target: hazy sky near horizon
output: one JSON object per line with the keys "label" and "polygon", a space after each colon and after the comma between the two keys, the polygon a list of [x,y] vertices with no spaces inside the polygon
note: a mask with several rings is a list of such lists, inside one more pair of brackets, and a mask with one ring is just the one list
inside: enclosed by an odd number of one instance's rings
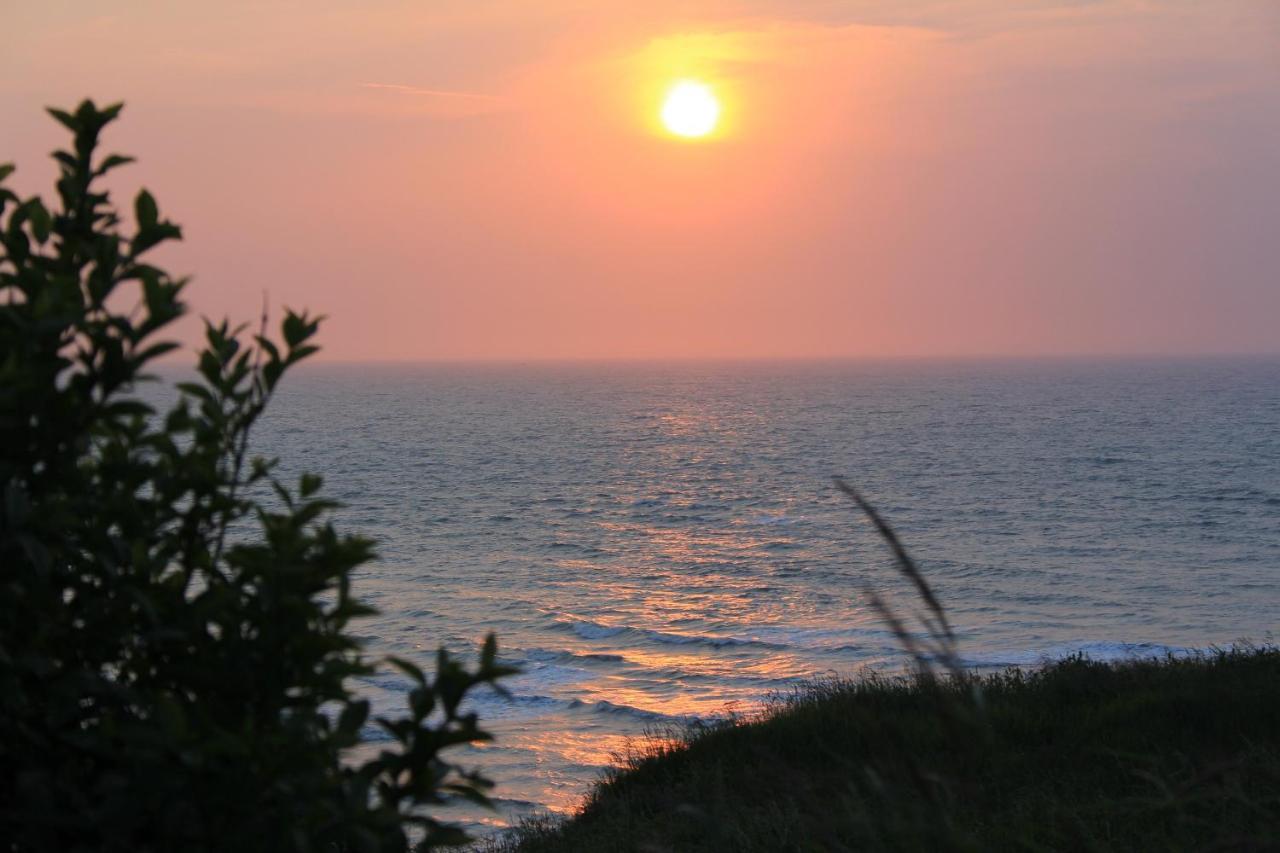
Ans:
{"label": "hazy sky near horizon", "polygon": [[[332,359],[931,356],[1280,351],[1280,4],[1271,0],[948,0],[718,0],[442,2],[25,2],[0,0],[0,160],[17,162],[19,190],[48,192],[61,131],[40,109],[91,98],[128,103],[108,147],[140,157],[114,184],[125,203],[144,184],[187,236],[163,261],[195,278],[189,296],[198,314],[254,318],[263,298],[328,314],[324,355]],[[659,133],[655,119],[664,87],[686,76],[709,82],[723,102],[723,132],[693,144]]]}

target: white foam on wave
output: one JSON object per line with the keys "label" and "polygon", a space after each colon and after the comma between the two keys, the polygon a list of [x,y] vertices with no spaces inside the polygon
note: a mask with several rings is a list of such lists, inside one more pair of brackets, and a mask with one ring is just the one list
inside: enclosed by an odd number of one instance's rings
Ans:
{"label": "white foam on wave", "polygon": [[896,635],[889,629],[880,627],[868,628],[860,627],[810,628],[781,625],[771,625],[753,629],[747,636],[758,642],[811,651],[853,651],[872,641],[878,645],[886,641],[896,641]]}
{"label": "white foam on wave", "polygon": [[982,652],[975,654],[962,654],[962,664],[968,667],[1039,666],[1079,654],[1091,660],[1102,662],[1158,658],[1169,656],[1186,656],[1196,653],[1192,648],[1144,642],[1133,643],[1110,641],[1084,641],[1077,643],[1058,644],[1036,649]]}
{"label": "white foam on wave", "polygon": [[520,650],[514,653],[513,661],[515,665],[523,667],[533,663],[548,663],[567,662],[575,665],[581,663],[586,664],[617,663],[625,661],[625,657],[619,654],[590,652],[584,653],[575,652],[567,649],[550,649],[534,647]]}
{"label": "white foam on wave", "polygon": [[715,631],[691,633],[603,622],[568,613],[551,613],[554,628],[570,631],[581,639],[593,641],[622,638],[672,645],[705,645],[717,648],[748,646],[779,650],[788,649],[811,652],[853,652],[864,650],[868,653],[880,653],[886,644],[896,644],[896,635],[885,627],[801,627],[785,625],[741,626],[723,632]]}
{"label": "white foam on wave", "polygon": [[630,629],[624,626],[610,626],[583,620],[577,620],[569,623],[573,632],[584,639],[604,639],[620,635]]}
{"label": "white foam on wave", "polygon": [[692,720],[693,716],[672,715],[645,709],[626,704],[610,702],[606,700],[586,701],[575,698],[569,705],[574,708],[589,711],[599,714],[622,716],[634,718],[648,722],[676,722]]}

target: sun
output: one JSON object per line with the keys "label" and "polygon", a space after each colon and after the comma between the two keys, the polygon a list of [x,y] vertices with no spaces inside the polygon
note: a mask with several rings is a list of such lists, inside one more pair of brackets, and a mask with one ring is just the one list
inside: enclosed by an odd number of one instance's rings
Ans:
{"label": "sun", "polygon": [[672,134],[687,138],[697,138],[706,136],[714,130],[720,115],[720,105],[712,89],[705,84],[696,81],[686,80],[674,84],[668,91],[663,102],[661,118],[663,124]]}

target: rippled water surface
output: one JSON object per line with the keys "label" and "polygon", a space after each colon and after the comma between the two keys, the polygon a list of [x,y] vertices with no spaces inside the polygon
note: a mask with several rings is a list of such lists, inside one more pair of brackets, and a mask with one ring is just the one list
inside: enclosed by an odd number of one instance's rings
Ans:
{"label": "rippled water surface", "polygon": [[[808,679],[898,660],[897,648],[861,598],[865,584],[895,589],[882,546],[831,485],[832,474],[846,475],[879,506],[923,565],[961,631],[963,652],[975,664],[1027,663],[1081,649],[1098,658],[1271,637],[1280,603],[1280,361],[1215,360],[1195,362],[1081,362],[930,364],[742,364],[314,367],[293,377],[258,436],[258,450],[284,457],[286,470],[323,472],[329,493],[344,502],[341,525],[377,538],[381,560],[361,570],[356,588],[383,613],[359,626],[373,651],[426,658],[439,643],[462,650],[493,630],[507,658],[522,667],[510,701],[486,695],[477,708],[499,739],[473,756],[497,779],[506,817],[536,808],[568,809],[629,737],[680,718],[749,709],[770,693]],[[361,685],[380,709],[401,708],[407,683],[388,673]]]}

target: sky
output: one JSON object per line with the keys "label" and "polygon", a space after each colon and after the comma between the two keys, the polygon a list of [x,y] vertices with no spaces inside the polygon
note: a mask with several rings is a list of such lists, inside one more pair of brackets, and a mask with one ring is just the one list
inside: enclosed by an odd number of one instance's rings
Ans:
{"label": "sky", "polygon": [[[50,151],[64,139],[42,107],[126,101],[122,120],[106,134],[109,149],[139,157],[111,185],[122,204],[145,185],[186,236],[160,258],[174,272],[194,276],[188,295],[196,315],[254,319],[265,300],[328,315],[320,341],[329,360],[934,357],[1280,352],[1280,4],[1272,0],[878,0],[614,0],[194,2],[0,0],[0,160],[18,163],[17,189],[52,194]],[[664,132],[658,120],[664,90],[682,78],[705,82],[721,101],[721,120],[711,137],[688,141]],[[180,330],[187,341],[199,333],[194,316]]]}

